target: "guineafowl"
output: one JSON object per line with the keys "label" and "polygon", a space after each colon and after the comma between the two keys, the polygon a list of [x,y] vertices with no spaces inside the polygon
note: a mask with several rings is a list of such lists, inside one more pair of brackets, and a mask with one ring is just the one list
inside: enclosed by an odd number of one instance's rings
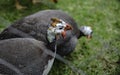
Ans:
{"label": "guineafowl", "polygon": [[[19,37],[23,38],[27,37],[28,38],[34,38],[40,41],[47,43],[47,47],[52,50],[54,50],[54,47],[57,42],[57,53],[61,55],[61,56],[65,56],[65,55],[69,54],[75,49],[77,42],[78,39],[83,36],[87,36],[89,35],[91,36],[92,31],[90,27],[84,26],[80,28],[78,26],[74,19],[66,13],[61,10],[42,10],[44,11],[40,11],[36,13],[23,18],[19,20],[18,20],[11,25],[7,28],[3,30],[0,34],[0,40],[8,39],[11,38],[15,38]],[[70,30],[66,31],[66,36],[65,38],[61,38],[59,39],[55,42],[49,43],[48,39],[47,38],[47,28],[48,30],[50,23],[51,25],[51,18],[53,18],[53,17],[63,20],[63,21],[72,26],[72,30]]]}

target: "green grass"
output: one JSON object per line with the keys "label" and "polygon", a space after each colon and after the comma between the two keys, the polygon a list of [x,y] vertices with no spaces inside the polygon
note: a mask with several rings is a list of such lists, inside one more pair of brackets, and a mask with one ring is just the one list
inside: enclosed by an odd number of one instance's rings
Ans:
{"label": "green grass", "polygon": [[[116,64],[116,63],[119,59],[120,62],[120,1],[118,0],[58,0],[58,4],[52,4],[42,3],[34,5],[26,3],[25,4],[23,0],[24,7],[25,6],[29,7],[25,10],[16,10],[14,6],[14,0],[6,0],[6,2],[3,1],[5,0],[1,0],[0,5],[1,5],[0,10],[0,29],[2,29],[7,26],[11,23],[20,18],[43,9],[59,9],[63,10],[73,17],[75,19],[79,26],[86,25],[92,26],[93,31],[94,29],[93,38],[90,40],[83,38],[79,39],[78,42],[77,46],[74,52],[70,55],[65,57],[67,59],[73,63],[77,68],[82,70],[88,75],[119,75],[120,73],[120,64]],[[62,63],[58,61],[55,61],[54,65],[49,75],[77,75],[77,73],[72,72],[67,66]]]}

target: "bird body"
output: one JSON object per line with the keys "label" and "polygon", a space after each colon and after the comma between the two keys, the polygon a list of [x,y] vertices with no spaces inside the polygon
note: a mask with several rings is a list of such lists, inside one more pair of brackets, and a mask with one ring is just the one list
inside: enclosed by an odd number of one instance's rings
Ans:
{"label": "bird body", "polygon": [[[69,47],[65,45],[65,44],[70,42],[68,41],[74,37],[76,37],[76,38],[73,39],[77,39],[77,36],[76,33],[80,31],[79,30],[75,21],[68,15],[62,11],[60,10],[43,10],[45,11],[41,11],[31,15],[23,18],[19,20],[18,20],[7,28],[2,32],[1,32],[0,36],[0,40],[6,39],[13,38],[21,37],[22,39],[24,36],[21,34],[25,33],[23,34],[28,34],[25,37],[26,37],[29,36],[27,37],[31,36],[36,39],[40,41],[44,41],[42,42],[48,43],[48,47],[53,50],[54,48],[54,43],[50,44],[49,43],[47,37],[47,29],[49,28],[49,24],[51,24],[51,18],[55,17],[61,19],[65,22],[69,24],[73,27],[73,30],[70,30],[66,31],[66,38],[64,39],[65,38],[60,38],[57,42],[58,46],[58,50],[57,50],[60,55],[64,55],[68,54],[69,52],[67,54],[67,51],[65,52],[62,50],[69,50],[66,47]],[[16,33],[15,32],[17,31],[12,31],[12,32],[10,31],[14,29],[17,29],[19,31],[24,33]],[[71,50],[69,51],[73,51],[70,49],[74,49],[75,47],[73,48],[68,48]],[[75,42],[77,41],[72,41]],[[12,27],[13,29],[11,29]],[[64,48],[65,46],[65,49]]]}
{"label": "bird body", "polygon": [[[55,57],[54,58],[55,54],[56,53],[54,53],[48,49],[46,48],[45,43],[44,43],[40,41],[34,40],[36,39],[26,38],[16,38],[12,39],[8,39],[0,41],[0,59],[2,59],[11,64],[15,66],[20,72],[16,72],[19,74],[15,74],[17,73],[13,71],[15,67],[9,66],[10,65],[6,63],[3,65],[1,64],[1,60],[0,63],[0,73],[7,75],[47,75],[49,72],[51,68]],[[21,73],[21,74],[18,73],[22,72]],[[3,62],[4,64],[4,61]],[[8,68],[9,67],[11,68]]]}
{"label": "bird body", "polygon": [[[71,53],[75,48],[77,43],[77,39],[79,39],[82,35],[83,37],[82,33],[83,34],[80,30],[77,24],[73,18],[66,13],[61,10],[44,10],[39,12],[38,12],[34,14],[27,16],[19,20],[18,20],[11,25],[7,28],[3,30],[0,34],[0,40],[8,39],[13,38],[27,38],[25,37],[35,38],[35,39],[43,42],[47,44],[47,46],[50,50],[54,50],[55,42],[50,43],[49,40],[48,38],[47,40],[47,31],[49,28],[50,24],[52,24],[51,18],[52,18],[54,17],[59,19],[63,21],[67,24],[70,24],[66,26],[69,26],[67,30],[66,29],[65,27],[65,33],[64,31],[63,36],[65,36],[65,38],[61,37],[56,41],[57,45],[57,53],[61,55],[62,56],[64,56]],[[56,20],[56,21],[53,19],[54,23],[57,21],[58,22],[60,21]],[[69,29],[70,25],[72,28],[73,29]],[[59,23],[57,27],[59,28]],[[54,38],[54,37],[50,37],[53,38]],[[52,35],[54,36],[54,34]]]}

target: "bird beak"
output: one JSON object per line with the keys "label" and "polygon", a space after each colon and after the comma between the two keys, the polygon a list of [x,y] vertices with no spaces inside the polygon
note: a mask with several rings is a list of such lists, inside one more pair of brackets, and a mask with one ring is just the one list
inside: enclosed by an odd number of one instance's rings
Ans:
{"label": "bird beak", "polygon": [[66,31],[63,31],[61,34],[64,39],[65,39],[66,35]]}
{"label": "bird beak", "polygon": [[71,25],[67,24],[65,28],[65,30],[72,30],[73,29]]}
{"label": "bird beak", "polygon": [[92,35],[88,35],[87,38],[90,39],[92,38]]}

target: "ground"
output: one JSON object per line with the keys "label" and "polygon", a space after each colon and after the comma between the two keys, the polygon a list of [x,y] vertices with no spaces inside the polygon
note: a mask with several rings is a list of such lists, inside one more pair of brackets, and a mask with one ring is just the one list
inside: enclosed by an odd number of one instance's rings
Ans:
{"label": "ground", "polygon": [[[16,20],[17,20],[23,17],[38,11],[40,10],[49,9],[60,9],[64,11],[70,15],[75,19],[79,26],[86,25],[88,25],[92,27],[93,31],[93,36],[91,40],[90,39],[82,38],[78,40],[78,43],[76,48],[75,51],[68,56],[64,57],[71,62],[79,69],[86,73],[86,75],[119,75],[120,73],[120,63],[119,64],[115,62],[120,62],[120,33],[120,0],[58,0],[58,2],[56,5],[48,1],[50,0],[46,0],[40,3],[34,5],[28,0],[21,0],[21,4],[22,4],[25,6],[27,6],[27,9],[21,10],[17,10],[14,5],[14,0],[1,0],[0,5],[0,30],[2,30],[6,27],[8,26]],[[64,64],[58,61],[55,61],[54,65],[51,70],[49,75],[77,75],[79,74],[75,73]]]}

